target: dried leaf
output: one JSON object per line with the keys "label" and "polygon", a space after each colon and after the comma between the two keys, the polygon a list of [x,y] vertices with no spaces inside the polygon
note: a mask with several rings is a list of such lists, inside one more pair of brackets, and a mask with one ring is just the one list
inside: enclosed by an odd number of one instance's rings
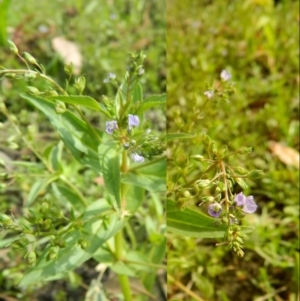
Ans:
{"label": "dried leaf", "polygon": [[72,63],[74,67],[74,74],[78,75],[80,73],[82,65],[82,57],[80,52],[76,44],[70,41],[69,41],[62,37],[56,37],[52,39],[52,46],[55,51],[60,55],[66,65],[67,64]]}
{"label": "dried leaf", "polygon": [[287,165],[291,165],[294,166],[299,169],[299,153],[298,151],[294,149],[283,145],[277,142],[273,141],[269,141],[268,144],[268,146],[272,153],[279,158],[279,160]]}

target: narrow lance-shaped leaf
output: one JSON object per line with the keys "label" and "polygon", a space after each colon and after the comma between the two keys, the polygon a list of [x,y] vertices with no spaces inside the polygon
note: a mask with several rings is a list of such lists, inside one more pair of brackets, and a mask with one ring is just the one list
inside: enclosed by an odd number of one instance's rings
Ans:
{"label": "narrow lance-shaped leaf", "polygon": [[81,96],[77,95],[69,96],[57,95],[59,96],[54,96],[46,97],[50,100],[58,100],[69,104],[82,106],[85,107],[92,109],[96,111],[101,111],[101,109],[97,101],[91,97],[89,96]]}
{"label": "narrow lance-shaped leaf", "polygon": [[104,179],[106,189],[110,194],[114,196],[118,207],[119,207],[121,203],[120,190],[120,170],[119,155],[117,149],[117,144],[113,141],[109,141],[111,142],[106,142],[99,145],[98,150],[99,157],[99,161]]}
{"label": "narrow lance-shaped leaf", "polygon": [[51,101],[37,96],[25,94],[21,94],[21,97],[25,99],[45,114],[49,119],[51,123],[58,132],[67,149],[68,149],[77,160],[86,166],[90,167],[97,172],[101,172],[101,168],[99,162],[98,153],[99,137],[102,133],[99,132],[99,136],[89,129],[88,125],[77,117],[76,115],[69,111],[62,114],[57,114],[55,110],[55,105]]}

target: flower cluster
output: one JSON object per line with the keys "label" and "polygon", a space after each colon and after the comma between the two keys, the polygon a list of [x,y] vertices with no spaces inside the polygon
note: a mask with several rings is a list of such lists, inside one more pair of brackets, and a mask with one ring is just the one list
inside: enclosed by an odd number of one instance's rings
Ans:
{"label": "flower cluster", "polygon": [[247,197],[241,192],[235,196],[234,201],[235,201],[237,206],[243,206],[242,210],[245,214],[246,213],[250,214],[255,212],[257,208],[257,204],[254,201],[254,200],[253,196],[249,196]]}
{"label": "flower cluster", "polygon": [[[253,196],[246,196],[241,192],[235,196],[234,201],[237,207],[242,207],[243,214],[244,213],[250,214],[255,212],[257,208],[257,205],[254,200]],[[208,214],[213,217],[217,218],[221,215],[222,209],[222,207],[220,203],[214,202],[213,204],[209,205],[208,210]]]}

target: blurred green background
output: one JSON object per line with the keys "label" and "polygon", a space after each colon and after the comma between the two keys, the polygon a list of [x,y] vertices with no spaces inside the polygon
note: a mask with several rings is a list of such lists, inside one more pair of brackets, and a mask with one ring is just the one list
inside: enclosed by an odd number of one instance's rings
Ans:
{"label": "blurred green background", "polygon": [[[299,1],[272,1],[262,0],[226,1],[184,1],[167,1],[167,88],[168,92],[167,131],[173,133],[180,132],[198,134],[208,134],[220,147],[225,144],[233,151],[245,146],[251,146],[254,150],[249,156],[230,156],[229,164],[241,166],[248,170],[261,169],[266,173],[261,179],[248,181],[249,188],[244,192],[248,195],[253,195],[259,207],[256,214],[246,216],[242,223],[247,226],[254,226],[255,230],[246,237],[245,258],[239,258],[224,247],[214,247],[217,240],[180,237],[169,234],[168,253],[168,273],[204,300],[220,300],[267,301],[297,300],[299,261],[299,73]],[[205,101],[204,93],[213,82],[217,83],[220,79],[220,72],[224,69],[232,73],[232,81],[235,82],[236,93],[229,98],[229,102],[211,100],[201,112],[200,107]],[[171,157],[168,164],[168,175],[175,175],[182,156],[201,154],[202,146],[196,138],[170,144]],[[196,300],[184,293],[176,283],[168,281],[169,300]],[[190,204],[195,210],[197,204]]]}

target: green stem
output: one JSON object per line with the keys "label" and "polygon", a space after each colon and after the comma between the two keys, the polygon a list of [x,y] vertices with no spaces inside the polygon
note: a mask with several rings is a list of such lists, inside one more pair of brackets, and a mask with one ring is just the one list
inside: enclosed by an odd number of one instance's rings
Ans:
{"label": "green stem", "polygon": [[225,205],[227,216],[228,221],[228,225],[230,225],[230,218],[228,212],[229,214],[229,204],[228,189],[227,176],[224,162],[222,161],[220,161],[220,165],[222,170],[224,181],[225,187],[226,185],[225,194]]}
{"label": "green stem", "polygon": [[[122,291],[124,297],[124,301],[130,301],[132,300],[132,296],[129,279],[127,275],[120,275],[119,273],[118,277],[119,281]],[[123,233],[122,229],[114,236],[115,248],[115,254],[117,261],[122,261],[123,259]],[[126,203],[125,200],[125,194],[126,188],[124,184],[121,184],[121,210],[125,210]],[[127,170],[127,151],[123,149],[122,158],[121,171],[123,172]]]}

